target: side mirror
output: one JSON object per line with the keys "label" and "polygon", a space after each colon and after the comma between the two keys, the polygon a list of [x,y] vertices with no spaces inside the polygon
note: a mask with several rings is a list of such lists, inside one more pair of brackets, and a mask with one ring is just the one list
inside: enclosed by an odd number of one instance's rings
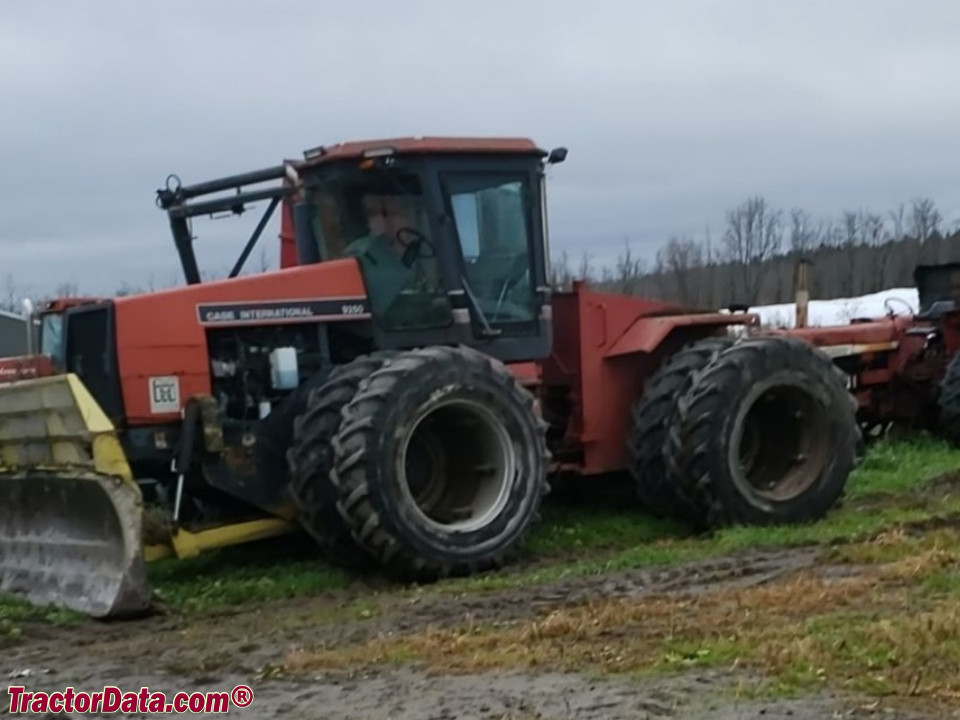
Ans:
{"label": "side mirror", "polygon": [[548,164],[558,164],[565,161],[568,151],[566,147],[560,147],[552,150],[549,155],[547,161]]}

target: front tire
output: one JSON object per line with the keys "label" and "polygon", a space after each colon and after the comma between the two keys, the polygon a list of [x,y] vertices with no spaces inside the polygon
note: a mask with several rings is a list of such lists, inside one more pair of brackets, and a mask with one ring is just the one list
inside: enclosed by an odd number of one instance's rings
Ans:
{"label": "front tire", "polygon": [[470,574],[502,566],[521,546],[537,515],[547,489],[545,425],[534,410],[534,399],[498,361],[469,348],[431,347],[403,353],[371,375],[343,410],[343,421],[332,443],[335,457],[331,478],[339,493],[339,510],[353,530],[354,538],[394,576],[421,581]]}
{"label": "front tire", "polygon": [[289,493],[300,513],[300,524],[318,543],[325,557],[333,564],[350,569],[364,569],[372,564],[372,558],[353,540],[349,528],[336,507],[337,493],[329,478],[333,460],[330,443],[340,426],[342,409],[356,393],[361,381],[383,366],[395,353],[384,351],[361,356],[348,363],[334,367],[323,385],[310,391],[306,399],[303,412],[293,421],[293,440],[287,455],[290,476]]}
{"label": "front tire", "polygon": [[843,495],[846,481],[857,460],[860,432],[854,403],[842,375],[828,356],[807,342],[789,337],[761,337],[743,340],[727,350],[699,377],[680,401],[668,444],[668,460],[686,495],[695,501],[695,523],[703,529],[724,525],[765,525],[814,521],[824,517]]}

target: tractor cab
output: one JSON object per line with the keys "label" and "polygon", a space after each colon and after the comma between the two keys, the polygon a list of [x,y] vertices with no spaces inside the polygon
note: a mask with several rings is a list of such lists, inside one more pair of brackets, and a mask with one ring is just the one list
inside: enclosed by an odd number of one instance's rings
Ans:
{"label": "tractor cab", "polygon": [[24,302],[25,314],[27,321],[27,354],[23,356],[0,358],[0,382],[9,382],[64,373],[66,366],[66,330],[65,316],[70,312],[88,305],[97,304],[102,299],[83,297],[71,297],[47,300],[35,308],[29,300]]}
{"label": "tractor cab", "polygon": [[65,315],[73,309],[104,302],[105,298],[89,297],[70,297],[53,299],[44,302],[31,313],[29,321],[35,333],[30,352],[50,358],[55,367],[63,368],[65,364],[66,339],[65,334]]}
{"label": "tractor cab", "polygon": [[[200,282],[185,219],[225,209],[240,214],[248,202],[269,198],[273,200],[230,276],[238,274],[274,209],[282,202],[281,269],[350,258],[357,260],[367,292],[365,302],[356,304],[356,312],[372,316],[372,345],[385,349],[437,344],[463,344],[482,347],[485,352],[508,362],[546,357],[552,347],[544,177],[546,165],[561,162],[567,154],[563,148],[548,153],[524,139],[408,138],[384,141],[349,143],[305,151],[303,160],[266,170],[189,187],[169,187],[159,192],[160,205],[169,212],[188,283]],[[237,193],[223,199],[188,205],[187,199],[229,188]],[[281,188],[240,192],[243,186],[283,177]]]}

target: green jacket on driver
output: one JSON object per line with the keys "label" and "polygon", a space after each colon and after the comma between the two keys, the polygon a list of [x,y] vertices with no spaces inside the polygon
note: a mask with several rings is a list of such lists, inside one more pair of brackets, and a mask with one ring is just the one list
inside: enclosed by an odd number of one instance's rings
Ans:
{"label": "green jacket on driver", "polygon": [[360,261],[365,282],[367,286],[372,310],[375,315],[383,316],[394,302],[400,293],[415,277],[415,265],[408,268],[403,263],[400,256],[393,250],[387,237],[381,234],[376,235],[370,234],[357,239],[348,245],[344,252],[348,256],[355,257]]}

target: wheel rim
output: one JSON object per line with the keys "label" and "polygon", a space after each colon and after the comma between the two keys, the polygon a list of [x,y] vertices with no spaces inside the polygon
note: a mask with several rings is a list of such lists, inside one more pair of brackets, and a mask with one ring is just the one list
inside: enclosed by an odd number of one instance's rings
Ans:
{"label": "wheel rim", "polygon": [[830,457],[835,440],[831,435],[831,425],[828,413],[810,388],[800,383],[785,383],[781,381],[758,385],[751,391],[736,420],[733,430],[731,468],[735,480],[742,491],[768,501],[788,501],[800,495],[817,482]]}
{"label": "wheel rim", "polygon": [[401,489],[410,506],[425,524],[442,531],[470,532],[489,524],[502,510],[507,500],[517,464],[514,447],[509,434],[497,417],[486,407],[473,400],[459,398],[447,400],[431,406],[419,414],[404,437],[398,459],[397,471]]}

